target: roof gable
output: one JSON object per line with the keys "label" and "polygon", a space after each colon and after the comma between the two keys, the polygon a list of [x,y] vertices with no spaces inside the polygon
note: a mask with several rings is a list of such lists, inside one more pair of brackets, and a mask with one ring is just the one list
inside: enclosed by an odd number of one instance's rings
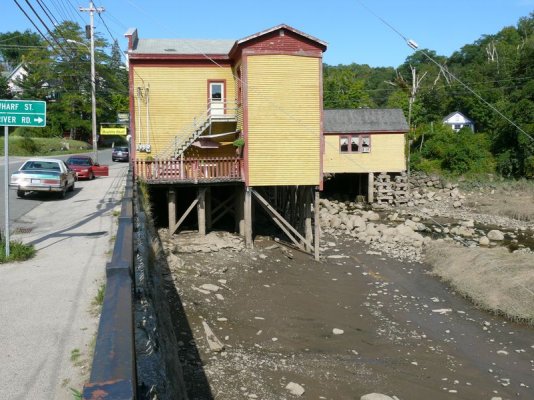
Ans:
{"label": "roof gable", "polygon": [[442,122],[445,123],[470,123],[474,122],[472,120],[468,118],[460,112],[456,111],[451,113],[444,118]]}
{"label": "roof gable", "polygon": [[401,109],[324,109],[324,133],[354,133],[393,132],[404,133],[409,131],[407,122]]}

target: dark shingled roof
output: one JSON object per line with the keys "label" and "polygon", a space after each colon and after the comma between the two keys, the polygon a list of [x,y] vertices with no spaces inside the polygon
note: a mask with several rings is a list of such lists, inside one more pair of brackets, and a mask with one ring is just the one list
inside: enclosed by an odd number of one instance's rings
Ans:
{"label": "dark shingled roof", "polygon": [[365,109],[324,109],[324,133],[361,133],[382,132],[408,132],[409,128],[404,115],[401,109]]}

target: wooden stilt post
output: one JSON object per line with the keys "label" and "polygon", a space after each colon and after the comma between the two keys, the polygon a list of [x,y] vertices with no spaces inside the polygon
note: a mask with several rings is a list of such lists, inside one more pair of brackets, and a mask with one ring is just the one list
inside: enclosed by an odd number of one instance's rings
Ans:
{"label": "wooden stilt post", "polygon": [[235,207],[235,230],[240,236],[245,237],[245,228],[244,230],[245,225],[244,218],[244,194],[245,188],[241,186],[236,186]]}
{"label": "wooden stilt post", "polygon": [[252,233],[252,195],[251,188],[247,187],[244,194],[244,220],[245,244],[246,248],[253,248]]}
{"label": "wooden stilt post", "polygon": [[212,195],[211,188],[207,186],[206,191],[205,198],[206,218],[206,227],[207,231],[211,231],[212,227]]}
{"label": "wooden stilt post", "polygon": [[[307,243],[312,243],[313,241],[312,215],[311,211],[312,199],[312,187],[305,187],[304,204],[304,219],[305,237]],[[306,245],[308,251],[311,253],[313,250],[310,245]]]}
{"label": "wooden stilt post", "polygon": [[170,188],[167,193],[168,205],[168,229],[169,235],[173,234],[175,230],[174,227],[176,223],[176,193],[175,189],[171,188]]}
{"label": "wooden stilt post", "polygon": [[198,193],[197,215],[198,215],[198,231],[200,235],[206,235],[206,206],[205,202],[206,194],[206,188],[199,188]]}
{"label": "wooden stilt post", "polygon": [[315,226],[314,227],[314,257],[316,261],[320,261],[320,251],[319,247],[320,243],[320,215],[319,211],[320,207],[319,205],[320,199],[320,194],[319,190],[315,190],[314,209],[314,222]]}
{"label": "wooden stilt post", "polygon": [[372,172],[371,171],[368,175],[368,201],[369,203],[373,203],[374,201],[374,173]]}

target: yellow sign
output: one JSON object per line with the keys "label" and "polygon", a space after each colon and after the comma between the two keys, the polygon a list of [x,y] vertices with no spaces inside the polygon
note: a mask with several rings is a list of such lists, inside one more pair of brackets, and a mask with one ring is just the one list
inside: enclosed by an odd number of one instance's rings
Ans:
{"label": "yellow sign", "polygon": [[103,135],[117,135],[126,136],[127,134],[127,128],[125,127],[121,127],[123,128],[101,128],[100,130],[100,134]]}

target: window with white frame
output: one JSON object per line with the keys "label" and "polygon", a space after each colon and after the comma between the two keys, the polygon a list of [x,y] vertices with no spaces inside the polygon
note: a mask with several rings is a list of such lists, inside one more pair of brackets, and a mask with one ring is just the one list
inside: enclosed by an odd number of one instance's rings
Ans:
{"label": "window with white frame", "polygon": [[370,135],[344,135],[340,136],[339,143],[339,148],[341,153],[370,153],[371,147]]}

